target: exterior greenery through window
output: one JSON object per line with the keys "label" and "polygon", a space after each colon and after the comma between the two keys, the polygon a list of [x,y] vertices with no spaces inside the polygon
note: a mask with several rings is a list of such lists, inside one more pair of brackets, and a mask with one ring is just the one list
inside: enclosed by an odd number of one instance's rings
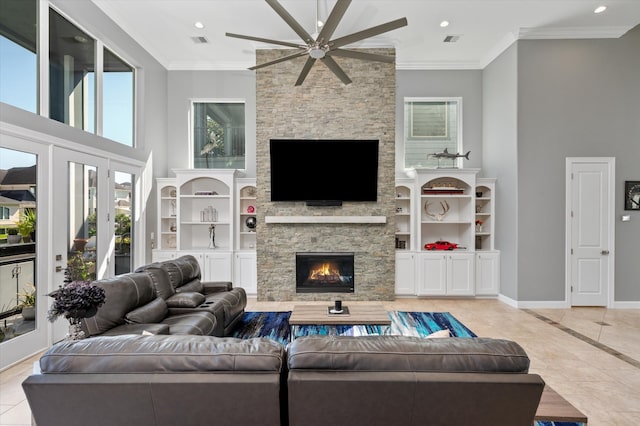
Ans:
{"label": "exterior greenery through window", "polygon": [[430,158],[429,155],[442,152],[446,149],[453,154],[463,151],[462,142],[462,98],[405,98],[404,105],[404,145],[405,149],[404,158],[405,168],[426,168],[459,166],[460,159],[454,160]]}
{"label": "exterior greenery through window", "polygon": [[245,169],[245,106],[243,102],[193,102],[192,113],[193,168],[241,169]]}

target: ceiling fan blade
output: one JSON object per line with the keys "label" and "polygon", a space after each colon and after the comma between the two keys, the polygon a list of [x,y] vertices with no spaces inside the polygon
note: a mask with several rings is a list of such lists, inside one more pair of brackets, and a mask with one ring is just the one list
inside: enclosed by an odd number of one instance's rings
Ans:
{"label": "ceiling fan blade", "polygon": [[362,40],[371,37],[402,27],[407,25],[407,18],[401,18],[396,20],[360,31],[337,39],[333,40],[328,43],[331,49],[336,48]]}
{"label": "ceiling fan blade", "polygon": [[310,44],[314,41],[312,36],[289,14],[287,10],[283,8],[277,0],[266,0],[266,1],[296,33],[306,44]]}
{"label": "ceiling fan blade", "polygon": [[375,61],[389,63],[393,63],[396,59],[392,56],[382,55],[363,52],[351,50],[339,49],[334,49],[336,50],[331,50],[326,53],[327,55],[352,58],[362,60]]}
{"label": "ceiling fan blade", "polygon": [[338,0],[327,19],[320,32],[316,40],[322,43],[324,41],[329,41],[334,32],[345,13],[351,2],[351,0]]}
{"label": "ceiling fan blade", "polygon": [[351,83],[351,80],[337,63],[329,56],[325,56],[321,60],[345,85]]}
{"label": "ceiling fan blade", "polygon": [[247,69],[252,70],[253,70],[265,67],[272,65],[289,60],[302,56],[307,54],[306,50],[302,50],[302,51],[289,55],[261,64],[256,65]]}
{"label": "ceiling fan blade", "polygon": [[250,40],[255,41],[271,44],[283,45],[284,46],[296,48],[303,48],[307,46],[298,44],[287,42],[269,39],[251,36],[241,35],[228,32],[224,34],[228,37]]}
{"label": "ceiling fan blade", "polygon": [[295,86],[300,86],[304,81],[310,71],[316,60],[315,58],[309,57],[305,63],[297,80],[295,84]]}

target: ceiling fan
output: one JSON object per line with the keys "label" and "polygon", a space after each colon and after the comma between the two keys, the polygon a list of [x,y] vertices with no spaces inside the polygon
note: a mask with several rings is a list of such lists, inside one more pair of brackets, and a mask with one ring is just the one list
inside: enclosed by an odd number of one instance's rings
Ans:
{"label": "ceiling fan", "polygon": [[379,25],[338,38],[332,40],[331,38],[352,0],[338,0],[329,15],[321,30],[315,38],[304,29],[280,4],[277,0],[265,0],[275,11],[297,34],[303,40],[304,44],[300,44],[263,38],[229,33],[225,36],[285,46],[298,49],[295,53],[258,65],[248,68],[253,70],[307,55],[308,57],[295,84],[297,86],[302,84],[316,60],[320,60],[345,84],[350,84],[351,80],[333,58],[334,56],[389,63],[394,61],[394,57],[345,49],[342,47],[407,25],[407,18],[402,18]]}

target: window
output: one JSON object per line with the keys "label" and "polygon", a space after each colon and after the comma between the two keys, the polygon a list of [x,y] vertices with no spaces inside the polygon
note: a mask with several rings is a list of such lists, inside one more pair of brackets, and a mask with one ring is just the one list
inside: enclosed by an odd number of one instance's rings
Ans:
{"label": "window", "polygon": [[69,22],[54,10],[50,10],[49,21],[50,101],[50,118],[80,129],[95,133],[94,111],[95,89],[95,40],[75,26]]}
{"label": "window", "polygon": [[194,102],[192,106],[192,114],[193,168],[200,168],[245,169],[245,106],[243,102],[214,102],[210,103],[200,102]]}
{"label": "window", "polygon": [[0,101],[37,114],[38,99],[37,92],[38,83],[37,40],[37,0],[0,0]]}
{"label": "window", "polygon": [[455,154],[462,151],[462,137],[461,98],[405,98],[404,107],[404,130],[405,138],[404,142],[405,150],[404,160],[405,168],[448,167],[459,165],[460,159],[453,160],[444,158],[438,159],[429,155],[442,152],[446,149],[449,153]]}
{"label": "window", "polygon": [[104,49],[103,82],[103,136],[128,146],[133,146],[134,112],[134,69],[113,53],[107,49]]}
{"label": "window", "polygon": [[10,209],[7,207],[0,207],[0,219],[5,220],[9,220],[10,218]]}

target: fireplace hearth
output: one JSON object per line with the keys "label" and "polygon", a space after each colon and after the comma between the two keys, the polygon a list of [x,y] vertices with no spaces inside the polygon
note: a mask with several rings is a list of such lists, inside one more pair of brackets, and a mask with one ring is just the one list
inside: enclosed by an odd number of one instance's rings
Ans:
{"label": "fireplace hearth", "polygon": [[354,293],[354,253],[350,252],[307,252],[303,253],[296,253],[296,293],[318,293],[329,292]]}

